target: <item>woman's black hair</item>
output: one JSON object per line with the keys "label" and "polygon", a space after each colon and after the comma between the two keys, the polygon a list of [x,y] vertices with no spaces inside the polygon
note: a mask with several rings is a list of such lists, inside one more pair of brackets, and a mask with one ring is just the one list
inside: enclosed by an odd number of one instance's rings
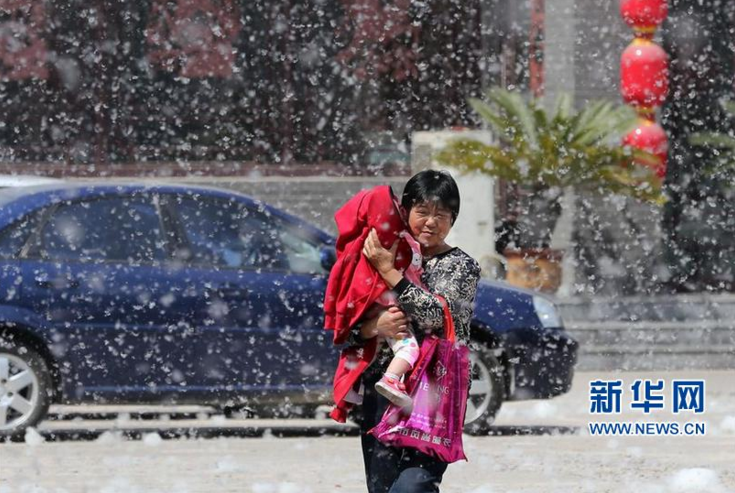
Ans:
{"label": "woman's black hair", "polygon": [[413,205],[424,203],[435,203],[439,206],[450,210],[452,215],[452,225],[456,221],[460,208],[460,198],[458,186],[455,181],[447,171],[425,170],[416,174],[408,180],[404,188],[401,200],[401,204],[408,215]]}

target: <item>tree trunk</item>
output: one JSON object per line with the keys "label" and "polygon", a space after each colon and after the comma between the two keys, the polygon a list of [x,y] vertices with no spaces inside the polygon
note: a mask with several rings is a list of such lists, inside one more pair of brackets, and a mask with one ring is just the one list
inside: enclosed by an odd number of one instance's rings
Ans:
{"label": "tree trunk", "polygon": [[565,189],[560,201],[561,205],[561,214],[557,221],[552,234],[550,246],[553,249],[563,250],[564,254],[562,258],[562,282],[556,294],[560,297],[569,297],[574,294],[574,290],[576,271],[575,247],[573,237],[576,209],[576,193],[573,188],[569,187]]}

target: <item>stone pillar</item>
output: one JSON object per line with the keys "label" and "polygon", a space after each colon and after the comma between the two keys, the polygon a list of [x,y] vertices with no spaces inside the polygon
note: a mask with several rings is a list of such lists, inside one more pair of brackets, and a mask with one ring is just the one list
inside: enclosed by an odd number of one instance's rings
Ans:
{"label": "stone pillar", "polygon": [[577,34],[575,7],[575,0],[555,0],[546,2],[544,33],[544,69],[545,75],[544,96],[547,101],[553,102],[557,95],[562,92],[567,92],[571,94],[575,93],[575,42]]}
{"label": "stone pillar", "polygon": [[[575,42],[577,35],[575,5],[575,0],[554,0],[545,2],[544,31],[544,105],[548,108],[553,107],[553,103],[560,93],[575,94]],[[574,225],[575,197],[573,190],[567,190],[563,199],[562,213],[558,220],[552,239],[551,248],[565,251],[562,263],[562,282],[557,294],[563,298],[572,294],[576,270],[574,248],[572,241]]]}

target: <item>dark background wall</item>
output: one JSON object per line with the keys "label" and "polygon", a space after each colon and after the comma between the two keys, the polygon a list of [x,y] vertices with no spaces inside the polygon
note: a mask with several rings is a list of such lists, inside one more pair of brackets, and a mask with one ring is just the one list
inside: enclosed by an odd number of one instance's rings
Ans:
{"label": "dark background wall", "polygon": [[[570,90],[578,107],[598,97],[618,101],[619,56],[633,35],[619,17],[617,0],[545,0],[545,38],[533,39],[532,11],[540,0],[426,0],[345,0],[269,1],[215,0],[202,3],[202,11],[176,12],[178,2],[143,0],[131,2],[64,0],[27,2],[0,16],[0,23],[25,25],[24,36],[13,36],[12,30],[0,30],[0,43],[43,44],[43,55],[35,70],[19,70],[20,58],[0,64],[0,165],[11,172],[102,175],[108,167],[137,169],[196,162],[198,172],[253,169],[250,165],[311,167],[317,174],[323,165],[380,172],[389,169],[407,170],[412,131],[478,125],[465,100],[492,85],[511,86],[527,93],[533,88],[530,59],[539,40],[543,46],[547,96]],[[662,210],[614,197],[579,195],[575,229],[578,261],[577,280],[580,292],[620,294],[667,291],[732,290],[735,259],[735,215],[730,173],[709,171],[714,149],[692,147],[688,139],[693,131],[732,129],[731,117],[720,110],[719,99],[733,96],[735,3],[723,0],[670,0],[671,16],[656,37],[671,56],[671,95],[659,116],[672,141],[666,182],[672,200]],[[195,56],[214,57],[212,73],[185,67]],[[196,34],[196,43],[185,44],[176,29]],[[224,46],[233,61],[227,66],[214,52]],[[497,208],[503,211],[502,193]]]}

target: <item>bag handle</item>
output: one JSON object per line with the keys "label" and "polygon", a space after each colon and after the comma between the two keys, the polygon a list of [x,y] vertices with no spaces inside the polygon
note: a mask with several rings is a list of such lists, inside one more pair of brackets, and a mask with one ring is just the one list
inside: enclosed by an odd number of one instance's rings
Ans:
{"label": "bag handle", "polygon": [[435,295],[440,302],[443,308],[444,316],[444,330],[446,339],[453,343],[456,343],[456,338],[455,327],[448,304],[445,298],[440,295]]}

